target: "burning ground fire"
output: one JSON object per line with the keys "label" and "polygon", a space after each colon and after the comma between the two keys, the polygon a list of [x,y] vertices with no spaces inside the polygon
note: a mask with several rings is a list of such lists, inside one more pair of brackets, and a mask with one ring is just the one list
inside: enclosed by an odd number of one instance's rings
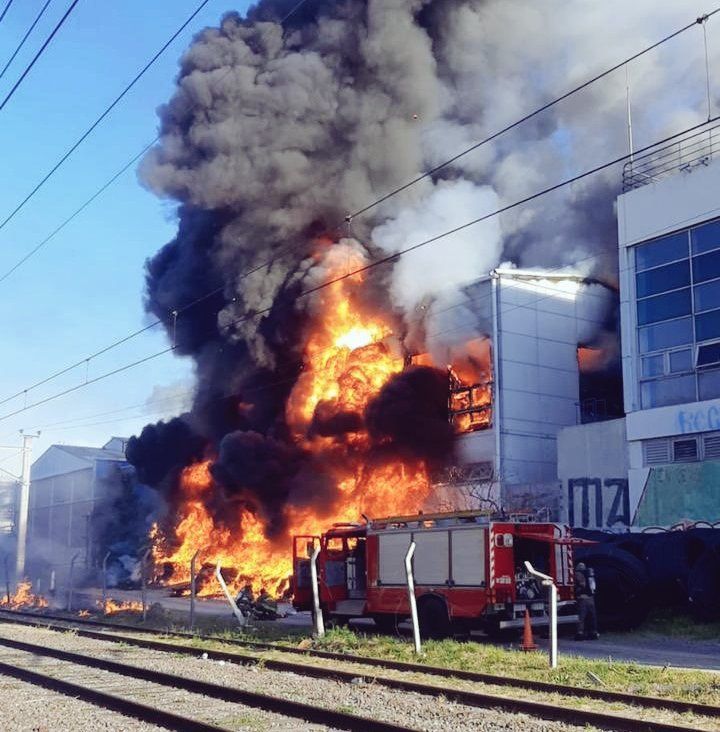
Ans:
{"label": "burning ground fire", "polygon": [[[411,513],[422,509],[430,493],[431,485],[425,461],[404,456],[383,454],[382,449],[371,454],[372,439],[362,419],[365,408],[391,378],[403,371],[406,363],[388,318],[362,307],[363,275],[354,275],[319,291],[313,303],[304,349],[304,367],[286,401],[285,418],[295,445],[311,456],[330,476],[335,488],[326,501],[304,506],[286,504],[282,510],[286,531],[277,538],[268,538],[267,525],[260,510],[254,510],[251,497],[228,505],[236,519],[217,523],[207,505],[216,489],[210,458],[184,468],[180,480],[182,501],[177,522],[167,533],[155,526],[151,533],[155,568],[165,568],[162,581],[179,585],[189,581],[191,558],[200,549],[199,563],[209,565],[222,564],[226,580],[235,590],[249,582],[256,591],[262,587],[277,595],[282,593],[291,570],[291,535],[317,535],[333,522],[357,522],[363,514],[371,516]],[[361,254],[337,244],[327,249],[322,261],[329,279],[365,264]],[[453,384],[475,384],[482,379],[473,370],[473,359],[464,359],[452,374]],[[355,419],[353,427],[335,431],[322,427],[339,419]],[[480,398],[480,387],[474,386],[460,407],[467,408]],[[214,581],[199,584],[199,595],[215,594],[217,589]],[[457,419],[468,419],[467,411]]]}
{"label": "burning ground fire", "polygon": [[123,612],[138,612],[142,611],[142,603],[135,601],[124,601],[116,602],[111,598],[107,598],[104,605],[101,599],[96,602],[98,608],[107,615]]}
{"label": "burning ground fire", "polygon": [[0,607],[8,608],[13,610],[31,607],[37,608],[48,607],[48,602],[43,596],[32,593],[32,584],[29,579],[25,578],[18,583],[15,593],[8,598],[5,594],[0,602]]}

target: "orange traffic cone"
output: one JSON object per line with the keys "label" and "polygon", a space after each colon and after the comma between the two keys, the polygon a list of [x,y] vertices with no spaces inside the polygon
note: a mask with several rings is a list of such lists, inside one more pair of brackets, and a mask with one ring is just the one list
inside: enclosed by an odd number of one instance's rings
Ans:
{"label": "orange traffic cone", "polygon": [[523,651],[530,651],[535,650],[539,647],[534,642],[529,612],[526,607],[524,622],[523,640],[519,648]]}

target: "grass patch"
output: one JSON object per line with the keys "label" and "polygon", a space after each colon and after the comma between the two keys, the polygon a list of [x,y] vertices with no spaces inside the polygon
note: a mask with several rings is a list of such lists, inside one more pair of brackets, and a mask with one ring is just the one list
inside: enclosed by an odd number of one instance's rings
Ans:
{"label": "grass patch", "polygon": [[589,659],[577,656],[562,656],[559,669],[549,670],[545,652],[525,653],[492,645],[458,640],[426,641],[423,646],[424,652],[422,658],[416,658],[411,644],[404,638],[374,635],[364,635],[345,629],[332,629],[321,639],[313,641],[313,648],[436,666],[551,682],[582,687],[595,686],[589,675],[593,674],[601,681],[603,689],[653,696],[658,696],[715,705],[720,704],[720,674],[697,671],[663,669],[618,661]]}

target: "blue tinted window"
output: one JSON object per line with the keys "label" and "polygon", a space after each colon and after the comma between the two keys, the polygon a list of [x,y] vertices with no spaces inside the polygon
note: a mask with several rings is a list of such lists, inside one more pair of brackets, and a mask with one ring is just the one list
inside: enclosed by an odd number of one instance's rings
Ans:
{"label": "blue tinted window", "polygon": [[717,220],[691,230],[691,234],[692,250],[693,254],[697,254],[720,248],[720,220]]}
{"label": "blue tinted window", "polygon": [[688,256],[688,232],[676,234],[639,245],[635,247],[636,270],[642,270],[684,258]]}
{"label": "blue tinted window", "polygon": [[720,277],[720,249],[718,251],[693,258],[693,277],[695,282],[702,282]]}
{"label": "blue tinted window", "polygon": [[645,353],[674,346],[685,345],[692,342],[692,322],[691,317],[680,319],[648,326],[639,329],[639,337],[640,351]]}
{"label": "blue tinted window", "polygon": [[689,260],[686,260],[636,274],[637,292],[637,297],[643,297],[683,287],[690,284],[690,275]]}
{"label": "blue tinted window", "polygon": [[642,358],[642,372],[643,376],[658,376],[664,374],[664,356],[661,354]]}
{"label": "blue tinted window", "polygon": [[720,337],[720,310],[715,310],[695,316],[696,340],[701,341],[707,340]]}
{"label": "blue tinted window", "polygon": [[680,351],[675,351],[670,353],[670,373],[679,373],[692,370],[692,353],[691,349],[685,349]]}
{"label": "blue tinted window", "polygon": [[720,280],[711,282],[694,287],[694,306],[695,312],[700,312],[716,308],[720,308]]}
{"label": "blue tinted window", "polygon": [[720,370],[716,369],[714,370],[700,373],[698,377],[699,389],[699,399],[704,400],[716,398],[720,397]]}
{"label": "blue tinted window", "polygon": [[720,343],[714,343],[701,346],[698,347],[697,367],[701,367],[720,363]]}
{"label": "blue tinted window", "polygon": [[695,376],[691,374],[683,376],[659,379],[655,381],[643,382],[641,386],[642,406],[648,408],[695,401]]}
{"label": "blue tinted window", "polygon": [[689,315],[691,311],[690,287],[666,294],[637,301],[638,324],[644,325],[685,315]]}

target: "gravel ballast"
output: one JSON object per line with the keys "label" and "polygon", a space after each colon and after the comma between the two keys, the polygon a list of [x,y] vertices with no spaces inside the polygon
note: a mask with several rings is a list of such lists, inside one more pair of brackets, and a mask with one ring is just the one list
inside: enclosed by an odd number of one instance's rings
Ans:
{"label": "gravel ballast", "polygon": [[[130,647],[37,628],[0,625],[0,636],[52,648],[85,654],[208,682],[324,707],[431,732],[451,729],[455,732],[514,730],[529,732],[568,732],[581,729],[572,725],[535,719],[527,715],[472,707],[429,696],[388,689],[359,680],[353,684],[308,678],[297,674],[203,659],[201,649],[195,658]],[[211,719],[201,717],[196,695],[163,687],[150,692],[154,685],[87,668],[69,667],[85,680],[76,683],[106,684],[112,678],[112,693],[121,694],[123,687],[130,688],[141,683],[148,695],[142,701],[156,706],[172,697],[171,711],[236,729],[322,729],[317,726],[286,718],[264,712],[248,709],[236,704],[228,704],[246,711],[228,710],[220,713],[219,706],[228,703],[210,700],[219,712]],[[68,664],[43,657],[41,673],[68,673]],[[0,659],[9,663],[25,654],[0,646]],[[267,719],[245,720],[232,714],[268,715]]]}

